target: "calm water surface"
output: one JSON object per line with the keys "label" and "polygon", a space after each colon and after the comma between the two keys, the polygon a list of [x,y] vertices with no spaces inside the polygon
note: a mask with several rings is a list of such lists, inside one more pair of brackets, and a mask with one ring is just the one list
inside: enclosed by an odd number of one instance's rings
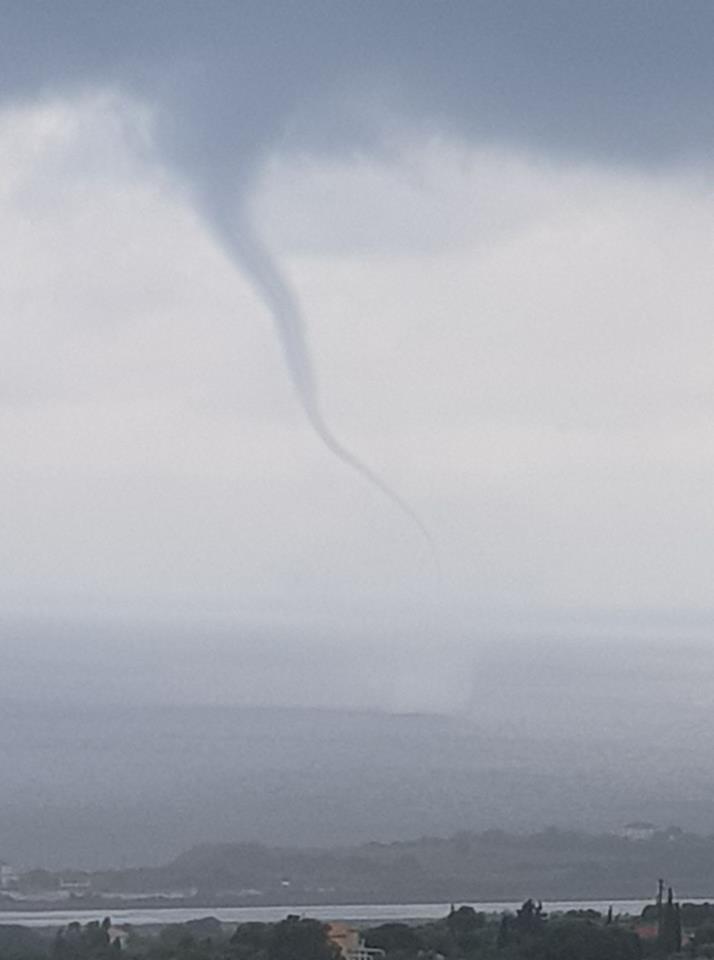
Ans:
{"label": "calm water surface", "polygon": [[[139,925],[180,923],[211,915],[224,922],[279,921],[289,914],[299,914],[325,921],[346,920],[376,923],[395,920],[427,920],[440,918],[448,914],[450,907],[448,903],[424,904],[314,906],[244,907],[157,908],[113,910],[0,911],[0,924],[20,924],[34,927],[61,926],[75,920],[84,923],[91,920],[101,920],[108,912],[115,924],[129,923]],[[653,901],[644,899],[613,901],[544,901],[544,909],[551,912],[590,908],[606,913],[611,904],[615,913],[639,914],[645,905]],[[515,911],[520,905],[520,901],[471,902],[476,910],[487,912]],[[687,902],[701,903],[705,900],[692,898]]]}

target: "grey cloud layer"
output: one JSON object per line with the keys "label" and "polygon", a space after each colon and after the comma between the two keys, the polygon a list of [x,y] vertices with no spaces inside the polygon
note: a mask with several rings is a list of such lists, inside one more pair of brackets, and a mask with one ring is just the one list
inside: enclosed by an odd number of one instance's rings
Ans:
{"label": "grey cloud layer", "polygon": [[[389,244],[377,204],[361,249],[434,253],[433,263],[301,261],[289,265],[309,297],[311,322],[340,375],[320,367],[338,400],[356,375],[343,353],[358,354],[367,337],[392,336],[388,368],[359,409],[393,476],[410,482],[456,545],[454,592],[479,603],[626,604],[652,601],[701,607],[708,593],[710,459],[708,340],[711,294],[705,272],[705,192],[677,189],[660,201],[655,181],[631,185],[628,176],[707,162],[714,144],[711,122],[714,7],[710,2],[328,2],[0,2],[3,105],[25,105],[109,89],[149,108],[155,155],[204,212],[219,198],[253,199],[256,182],[275,161],[277,189],[262,199],[278,241],[294,184],[306,191],[304,173],[291,168],[292,157],[365,158],[431,137],[496,146],[486,186],[457,175],[438,230],[407,193],[394,206]],[[321,540],[313,492],[323,461],[298,463],[294,422],[267,439],[262,423],[245,428],[240,455],[230,445],[234,427],[212,434],[203,419],[172,410],[164,430],[143,410],[126,411],[119,399],[113,411],[57,409],[45,423],[11,421],[22,449],[47,460],[37,474],[72,473],[72,456],[108,481],[43,485],[41,494],[17,471],[7,590],[18,595],[40,582],[73,599],[65,585],[126,585],[127,602],[145,587],[210,606],[215,582],[230,600],[270,582],[266,609],[310,579],[309,604],[323,604],[324,583],[352,598],[361,577],[365,594],[401,588],[403,551],[367,550],[365,529],[381,528],[382,514],[360,514],[331,487],[318,506],[337,531]],[[244,289],[236,290],[204,242],[197,270],[192,226],[147,204],[141,230],[120,215],[138,198],[123,182],[113,186],[110,231],[125,238],[127,280],[87,298],[81,320],[73,317],[77,301],[66,293],[65,312],[90,331],[109,318],[160,316],[155,326],[111,334],[127,365],[79,339],[92,363],[99,354],[122,394],[129,369],[133,397],[164,377],[168,350],[197,396],[213,390],[215,407],[261,380],[256,353],[246,346],[241,385],[231,386],[237,344],[225,333],[236,302],[245,319],[241,333],[264,320]],[[348,198],[336,188],[337,211],[297,212],[315,225],[312,239],[297,231],[296,246],[354,249],[338,208],[343,199],[364,218],[358,175]],[[72,346],[59,334],[27,395],[52,397],[51,377],[71,379]],[[61,262],[35,314],[47,318],[72,270],[60,259],[69,244],[60,229],[51,243],[36,242],[47,262]],[[583,189],[559,169],[564,157],[608,169],[604,184]],[[383,410],[405,399],[423,416],[408,438]],[[147,451],[190,479],[184,485],[141,473]],[[426,372],[421,379],[391,362],[418,319],[409,368]],[[141,257],[135,237],[146,232],[158,249],[162,224],[172,236],[159,256]],[[538,159],[513,177],[502,158],[525,147]],[[201,311],[211,316],[210,336],[222,346],[196,348]],[[462,258],[442,263],[438,257],[463,228]],[[321,307],[336,282],[343,325]],[[663,556],[657,515],[682,554]],[[145,303],[152,276],[161,278],[160,307]],[[242,467],[239,457],[261,455],[265,477]],[[371,375],[380,358],[366,350],[360,377]],[[19,337],[32,354],[31,308]],[[87,233],[95,245],[106,226],[97,214]],[[258,496],[268,485],[271,502],[256,521]],[[94,247],[85,262],[108,283]],[[165,263],[173,250],[177,254],[183,286]],[[460,193],[482,191],[466,216]],[[658,408],[646,431],[641,429],[645,404]],[[521,227],[522,209],[535,210],[532,231]],[[537,186],[549,162],[555,169],[551,185]],[[674,409],[683,396],[699,419]],[[142,337],[149,360],[137,359],[136,337]],[[205,382],[190,380],[198,356]],[[427,336],[434,316],[447,332]],[[291,485],[291,470],[302,477],[299,497]],[[214,486],[195,480],[214,469]],[[511,219],[501,215],[504,190]],[[118,255],[105,236],[107,258]]]}
{"label": "grey cloud layer", "polygon": [[415,3],[395,0],[386,3],[186,2],[158,3],[65,2],[28,5],[20,0],[3,0],[3,97],[32,97],[72,85],[119,85],[160,106],[165,145],[186,165],[222,179],[240,154],[246,172],[263,151],[288,144],[320,150],[353,150],[375,134],[367,105],[392,107],[415,122],[437,123],[468,137],[534,143],[617,159],[649,162],[705,152],[714,140],[708,109],[713,90],[712,59],[714,9],[707,0],[643,2],[492,2]]}

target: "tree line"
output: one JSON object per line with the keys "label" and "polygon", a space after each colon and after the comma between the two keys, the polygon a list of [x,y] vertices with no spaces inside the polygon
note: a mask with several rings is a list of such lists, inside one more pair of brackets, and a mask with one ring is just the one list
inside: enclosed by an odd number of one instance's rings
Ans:
{"label": "tree line", "polygon": [[[641,918],[617,917],[592,910],[576,910],[548,915],[540,902],[528,898],[515,913],[485,914],[467,906],[455,907],[443,918],[418,925],[393,921],[361,930],[366,946],[382,951],[386,960],[641,960],[680,957],[714,958],[714,905],[677,904],[670,892],[666,900],[645,908]],[[314,919],[293,915],[275,923],[245,922],[233,927],[210,917],[148,931],[143,928],[114,928],[109,918],[85,924],[72,923],[52,933],[11,925],[0,925],[0,960],[344,960],[339,948],[330,938],[329,926]],[[637,933],[648,923],[657,927],[657,935],[651,939]],[[690,932],[683,946],[684,929]]]}

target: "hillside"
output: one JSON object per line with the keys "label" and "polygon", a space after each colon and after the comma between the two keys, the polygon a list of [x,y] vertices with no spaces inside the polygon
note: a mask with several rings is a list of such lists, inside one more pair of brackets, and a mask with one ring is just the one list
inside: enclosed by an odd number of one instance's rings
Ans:
{"label": "hillside", "polygon": [[[458,834],[448,838],[423,838],[418,840],[315,850],[271,847],[255,844],[205,844],[193,847],[163,866],[98,872],[75,877],[88,885],[82,894],[86,904],[136,901],[150,894],[152,904],[170,895],[174,904],[180,891],[183,903],[214,905],[280,905],[518,900],[532,895],[548,899],[611,899],[644,898],[651,894],[657,878],[665,875],[683,896],[704,897],[714,893],[714,838],[662,830],[646,841],[634,841],[613,834],[593,835],[551,829],[533,834],[515,835],[497,831]],[[23,887],[41,882],[59,884],[59,876],[24,877]]]}

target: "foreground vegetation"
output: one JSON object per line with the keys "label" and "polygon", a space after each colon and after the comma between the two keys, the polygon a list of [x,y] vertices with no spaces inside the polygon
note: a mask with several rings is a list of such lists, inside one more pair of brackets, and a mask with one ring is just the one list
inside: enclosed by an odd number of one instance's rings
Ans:
{"label": "foreground vegetation", "polygon": [[[694,957],[714,958],[714,906],[684,904],[681,908],[670,899],[662,908],[646,907],[641,918],[604,916],[592,910],[576,910],[548,916],[534,900],[527,900],[516,913],[500,915],[480,913],[469,907],[452,908],[447,918],[419,925],[391,922],[361,931],[366,945],[386,960],[643,960],[647,958]],[[109,918],[82,926],[75,922],[59,930],[39,930],[0,924],[0,960],[203,960],[342,960],[340,950],[330,939],[328,926],[310,918],[290,916],[277,923],[223,924],[211,917],[149,931],[144,928],[113,927]]]}

